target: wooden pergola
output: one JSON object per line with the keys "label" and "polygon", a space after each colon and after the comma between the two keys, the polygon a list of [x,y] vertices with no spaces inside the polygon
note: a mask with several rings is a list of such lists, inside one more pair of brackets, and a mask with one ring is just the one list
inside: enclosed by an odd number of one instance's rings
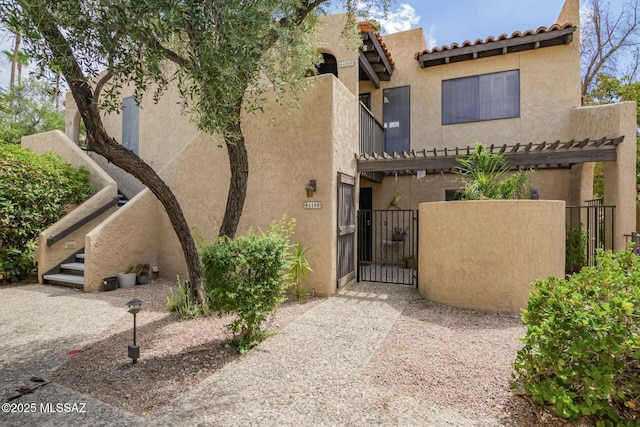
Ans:
{"label": "wooden pergola", "polygon": [[[616,148],[624,139],[624,135],[613,138],[587,139],[580,141],[573,140],[564,142],[557,141],[552,143],[547,142],[509,145],[489,146],[492,153],[503,154],[512,169],[539,169],[568,168],[572,165],[582,163],[615,161],[617,157]],[[410,174],[420,170],[429,173],[452,172],[458,165],[457,158],[466,157],[473,153],[473,146],[469,146],[462,148],[426,149],[418,151],[413,150],[400,153],[364,153],[356,155],[358,172],[376,172]]]}

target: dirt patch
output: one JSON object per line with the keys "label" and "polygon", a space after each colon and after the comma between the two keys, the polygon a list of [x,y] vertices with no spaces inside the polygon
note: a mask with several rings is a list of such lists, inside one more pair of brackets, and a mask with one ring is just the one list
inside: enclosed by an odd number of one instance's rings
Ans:
{"label": "dirt patch", "polygon": [[[84,348],[71,351],[67,362],[57,369],[49,379],[55,382],[135,414],[148,416],[202,381],[239,356],[224,342],[232,337],[227,327],[234,319],[230,316],[212,316],[184,321],[165,307],[169,288],[175,289],[174,283],[166,280],[157,280],[147,285],[104,293],[110,298],[128,298],[139,297],[143,302],[143,309],[137,316],[137,341],[140,347],[141,357],[134,365],[127,355],[127,348],[133,339],[132,330],[133,320],[131,315],[124,316]],[[311,298],[302,305],[294,301],[288,301],[281,305],[273,319],[269,321],[267,328],[272,331],[280,330],[293,320],[323,300]]]}

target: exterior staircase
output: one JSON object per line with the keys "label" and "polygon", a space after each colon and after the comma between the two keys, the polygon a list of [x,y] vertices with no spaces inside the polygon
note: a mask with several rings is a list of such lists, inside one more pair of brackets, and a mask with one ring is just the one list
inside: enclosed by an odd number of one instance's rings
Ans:
{"label": "exterior staircase", "polygon": [[47,284],[57,285],[71,287],[79,289],[83,289],[84,285],[84,262],[85,254],[81,252],[75,254],[71,259],[66,262],[61,263],[55,270],[59,270],[59,272],[54,272],[51,274],[47,274],[43,275],[43,282]]}
{"label": "exterior staircase", "polygon": [[[84,247],[81,251],[73,255],[46,274],[43,275],[43,283],[47,284],[70,287],[78,289],[84,289],[84,270],[85,266],[84,261],[85,260]],[[118,208],[124,206],[129,200],[125,195],[118,191]]]}

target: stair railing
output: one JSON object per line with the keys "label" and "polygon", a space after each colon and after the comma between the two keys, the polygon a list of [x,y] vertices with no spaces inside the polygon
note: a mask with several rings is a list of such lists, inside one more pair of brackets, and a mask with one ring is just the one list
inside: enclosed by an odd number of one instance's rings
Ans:
{"label": "stair railing", "polygon": [[47,239],[47,246],[51,246],[72,233],[88,223],[113,207],[118,205],[118,198],[116,197],[104,205],[71,225],[55,235]]}

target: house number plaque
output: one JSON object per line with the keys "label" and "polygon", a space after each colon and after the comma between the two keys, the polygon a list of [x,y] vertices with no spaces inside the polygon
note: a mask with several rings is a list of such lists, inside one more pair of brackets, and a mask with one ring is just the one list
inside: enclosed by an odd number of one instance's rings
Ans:
{"label": "house number plaque", "polygon": [[305,202],[304,203],[304,209],[321,209],[322,207],[322,202],[320,201],[307,201]]}

